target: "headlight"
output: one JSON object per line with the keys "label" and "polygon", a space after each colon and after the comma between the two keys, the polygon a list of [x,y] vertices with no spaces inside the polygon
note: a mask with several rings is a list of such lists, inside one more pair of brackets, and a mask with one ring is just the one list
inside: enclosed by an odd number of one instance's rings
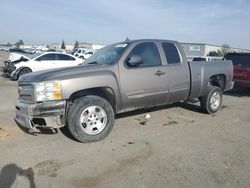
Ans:
{"label": "headlight", "polygon": [[35,86],[35,98],[37,102],[40,101],[40,102],[43,101],[58,100],[62,99],[61,88],[61,86],[60,81],[53,81],[49,82],[44,82],[36,83]]}

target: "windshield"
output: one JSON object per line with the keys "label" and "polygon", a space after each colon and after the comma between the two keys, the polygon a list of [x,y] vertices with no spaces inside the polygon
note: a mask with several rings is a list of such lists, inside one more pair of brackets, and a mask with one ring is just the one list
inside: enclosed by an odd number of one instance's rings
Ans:
{"label": "windshield", "polygon": [[119,44],[115,44],[109,45],[103,48],[102,48],[95,53],[83,63],[80,65],[89,64],[104,64],[108,65],[113,64],[119,59],[126,48],[127,48],[128,44],[126,43],[121,43]]}
{"label": "windshield", "polygon": [[250,54],[227,54],[225,57],[226,60],[232,60],[233,64],[235,65],[239,65],[243,67],[250,67]]}
{"label": "windshield", "polygon": [[43,54],[44,53],[42,53],[38,52],[40,53],[35,53],[28,56],[30,59],[33,59]]}
{"label": "windshield", "polygon": [[78,48],[76,48],[71,52],[74,53],[79,50],[78,49]]}

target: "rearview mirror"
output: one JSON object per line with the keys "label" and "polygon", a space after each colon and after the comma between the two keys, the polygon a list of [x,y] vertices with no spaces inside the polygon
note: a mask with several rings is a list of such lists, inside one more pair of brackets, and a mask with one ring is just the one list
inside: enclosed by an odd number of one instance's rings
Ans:
{"label": "rearview mirror", "polygon": [[143,59],[139,56],[137,55],[133,55],[131,56],[130,56],[127,62],[129,66],[135,67],[143,63]]}

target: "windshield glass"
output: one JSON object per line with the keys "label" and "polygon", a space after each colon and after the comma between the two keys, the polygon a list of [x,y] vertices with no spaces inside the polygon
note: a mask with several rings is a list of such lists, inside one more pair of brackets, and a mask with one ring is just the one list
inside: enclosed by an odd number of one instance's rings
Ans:
{"label": "windshield glass", "polygon": [[71,52],[74,53],[79,50],[78,49],[78,48],[76,48]]}
{"label": "windshield glass", "polygon": [[250,67],[250,54],[229,54],[225,56],[225,59],[228,60],[232,60],[233,64],[235,65],[239,65],[243,67]]}
{"label": "windshield glass", "polygon": [[44,53],[42,53],[38,52],[40,53],[35,53],[28,56],[30,59],[33,59],[43,54]]}
{"label": "windshield glass", "polygon": [[126,48],[127,48],[128,44],[126,43],[121,43],[119,44],[115,44],[109,45],[103,48],[102,48],[95,53],[83,63],[80,65],[89,64],[104,64],[109,65],[114,63],[119,59]]}

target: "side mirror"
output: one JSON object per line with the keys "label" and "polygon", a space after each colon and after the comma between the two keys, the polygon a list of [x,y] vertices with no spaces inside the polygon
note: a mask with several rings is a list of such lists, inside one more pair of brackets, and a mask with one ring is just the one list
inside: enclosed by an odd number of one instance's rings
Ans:
{"label": "side mirror", "polygon": [[143,59],[139,56],[137,55],[133,55],[131,56],[130,56],[127,62],[129,65],[129,66],[134,67],[138,66],[143,63]]}

